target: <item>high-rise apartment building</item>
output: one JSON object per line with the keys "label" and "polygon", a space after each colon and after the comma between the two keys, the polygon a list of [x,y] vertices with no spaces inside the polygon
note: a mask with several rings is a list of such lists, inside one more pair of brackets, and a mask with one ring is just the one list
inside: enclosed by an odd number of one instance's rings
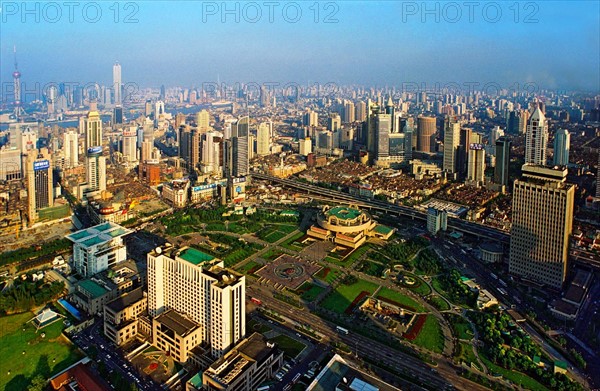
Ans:
{"label": "high-rise apartment building", "polygon": [[468,165],[467,180],[476,185],[480,185],[484,183],[485,165],[485,151],[484,146],[482,143],[482,135],[475,133],[471,133],[471,143],[469,144],[468,161]]}
{"label": "high-rise apartment building", "polygon": [[235,177],[247,175],[249,171],[249,158],[248,154],[249,148],[249,117],[243,117],[236,123],[232,125],[231,152],[231,175]]}
{"label": "high-rise apartment building", "polygon": [[224,262],[192,248],[177,249],[167,245],[148,253],[148,309],[150,316],[155,317],[169,310],[174,310],[185,315],[202,326],[202,341],[210,345],[212,356],[221,357],[229,348],[242,339],[246,332],[245,327],[245,276],[224,268]]}
{"label": "high-rise apartment building", "polygon": [[391,131],[391,114],[386,114],[380,113],[375,116],[376,140],[375,160],[380,161],[386,160],[389,156],[389,138]]}
{"label": "high-rise apartment building", "polygon": [[564,166],[568,165],[569,161],[570,141],[570,133],[565,129],[559,129],[555,132],[553,158],[553,162],[555,166]]}
{"label": "high-rise apartment building", "polygon": [[86,163],[86,177],[87,185],[84,192],[93,192],[106,190],[106,159],[102,154],[102,147],[95,147],[87,150]]}
{"label": "high-rise apartment building", "polygon": [[496,157],[494,175],[494,183],[501,185],[508,186],[509,175],[510,153],[511,142],[508,138],[504,137],[500,137],[496,142],[495,157]]}
{"label": "high-rise apartment building", "polygon": [[28,213],[29,223],[31,224],[38,219],[38,210],[53,206],[54,197],[53,196],[53,171],[51,155],[46,148],[42,148],[39,152],[35,150],[30,151],[26,156],[26,174],[27,184],[28,206]]}
{"label": "high-rise apartment building", "polygon": [[460,140],[460,123],[454,118],[448,117],[445,122],[444,138],[443,161],[443,170],[454,175],[458,170],[458,156]]}
{"label": "high-rise apartment building", "polygon": [[514,183],[513,194],[509,268],[510,273],[544,284],[556,289],[561,289],[567,276],[568,247],[572,228],[575,189],[573,185],[566,183],[567,169],[554,169],[537,165],[531,165],[525,164],[522,169],[523,176]]}
{"label": "high-rise apartment building", "polygon": [[103,138],[102,129],[102,123],[99,112],[97,110],[97,106],[95,102],[90,102],[90,110],[87,115],[83,120],[83,131],[85,138],[84,150],[87,151],[91,148],[95,147],[102,146],[102,136]]}
{"label": "high-rise apartment building", "polygon": [[270,148],[271,126],[271,122],[264,122],[259,125],[257,132],[257,154],[261,156],[270,155]]}
{"label": "high-rise apartment building", "polygon": [[339,114],[337,113],[330,113],[328,119],[328,130],[333,132],[337,130],[341,127],[341,119]]}
{"label": "high-rise apartment building", "polygon": [[122,105],[122,87],[121,70],[121,66],[117,61],[113,66],[113,78],[114,100],[114,105]]}
{"label": "high-rise apartment building", "polygon": [[64,134],[63,151],[65,159],[66,166],[70,168],[77,167],[79,163],[78,161],[79,155],[78,134],[73,131],[69,131]]}
{"label": "high-rise apartment building", "polygon": [[350,101],[346,101],[344,105],[343,120],[344,123],[351,123],[355,121],[355,107],[354,103]]}
{"label": "high-rise apartment building", "polygon": [[548,141],[548,122],[538,104],[528,120],[526,134],[525,163],[527,164],[546,165],[546,149]]}
{"label": "high-rise apartment building", "polygon": [[421,116],[417,118],[417,143],[416,150],[420,152],[425,152],[429,153],[432,152],[435,146],[436,128],[436,117],[429,117]]}
{"label": "high-rise apartment building", "polygon": [[202,111],[198,112],[196,121],[197,123],[197,127],[200,133],[205,133],[209,131],[210,129],[210,113],[206,110],[200,110]]}
{"label": "high-rise apartment building", "polygon": [[313,111],[309,109],[303,116],[303,125],[311,127],[312,126],[318,126],[318,113]]}

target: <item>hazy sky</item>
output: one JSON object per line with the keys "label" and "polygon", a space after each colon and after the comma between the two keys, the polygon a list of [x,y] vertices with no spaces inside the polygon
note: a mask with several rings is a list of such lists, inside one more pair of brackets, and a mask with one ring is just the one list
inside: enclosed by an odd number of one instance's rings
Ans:
{"label": "hazy sky", "polygon": [[[600,9],[598,1],[473,2],[474,8],[461,0],[453,3],[412,1],[363,2],[359,1],[317,2],[310,1],[230,2],[226,4],[231,13],[224,13],[222,2],[120,2],[118,16],[112,2],[78,2],[71,15],[65,3],[28,3],[28,14],[21,3],[3,1],[0,30],[0,76],[3,83],[10,83],[13,69],[13,45],[17,46],[19,67],[24,85],[34,82],[111,83],[113,62],[117,59],[122,65],[123,82],[135,82],[142,86],[201,86],[203,82],[223,81],[297,83],[304,84],[315,81],[378,86],[397,85],[402,83],[493,82],[506,86],[528,81],[549,89],[567,89],[600,90]],[[133,23],[124,23],[127,15]]]}

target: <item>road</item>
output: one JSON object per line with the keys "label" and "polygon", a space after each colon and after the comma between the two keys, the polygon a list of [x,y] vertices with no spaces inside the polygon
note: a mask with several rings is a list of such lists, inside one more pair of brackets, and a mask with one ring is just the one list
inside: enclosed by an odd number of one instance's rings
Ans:
{"label": "road", "polygon": [[[387,345],[352,332],[348,335],[341,335],[336,332],[336,325],[321,318],[305,310],[299,311],[273,298],[270,293],[264,287],[248,286],[247,293],[261,300],[267,307],[300,324],[308,324],[316,331],[324,336],[330,341],[344,342],[359,358],[367,357],[374,361],[379,362],[409,377],[415,378],[428,388],[441,390],[451,385],[459,389],[470,390],[486,390],[486,388],[461,377],[456,372],[457,368],[442,360],[438,363],[438,367],[434,369],[417,358],[394,349]],[[411,389],[423,389],[413,384]]]}
{"label": "road", "polygon": [[102,330],[103,325],[102,320],[96,319],[96,322],[91,326],[73,336],[71,340],[83,350],[88,352],[92,347],[96,349],[98,353],[95,361],[98,362],[102,361],[110,373],[117,372],[127,381],[136,384],[141,391],[163,391],[162,387],[157,384],[138,375],[133,367],[123,357],[121,352],[116,349],[103,335]]}

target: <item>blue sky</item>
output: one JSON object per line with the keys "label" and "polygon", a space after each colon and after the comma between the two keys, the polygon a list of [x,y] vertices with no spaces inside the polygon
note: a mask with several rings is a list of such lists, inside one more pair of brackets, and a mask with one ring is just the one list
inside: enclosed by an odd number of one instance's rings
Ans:
{"label": "blue sky", "polygon": [[[116,23],[113,2],[79,2],[73,13],[73,23],[69,22],[68,8],[58,1],[61,17],[46,3],[28,3],[32,14],[25,14],[21,2],[4,2],[0,30],[0,78],[9,83],[13,66],[12,46],[17,45],[19,66],[23,82],[89,82],[110,83],[113,62],[117,59],[122,65],[123,81],[136,83],[142,86],[179,85],[189,87],[215,81],[218,75],[222,81],[298,83],[321,82],[383,86],[403,83],[494,82],[504,86],[527,82],[551,89],[578,89],[596,91],[600,90],[600,3],[596,1],[477,2],[472,14],[473,22],[469,22],[469,9],[462,0],[454,3],[410,1],[363,2],[355,1],[322,2],[304,1],[275,1],[273,23],[269,22],[268,5],[260,0],[255,3],[262,12],[261,20],[252,24],[256,8],[245,2],[228,2],[227,8],[239,11],[223,16],[222,2],[151,2],[119,3],[119,14]],[[134,11],[137,22],[125,24],[124,17]],[[94,4],[103,12],[96,23],[89,22],[95,17]],[[334,23],[324,23],[325,16],[334,11]],[[303,12],[296,23],[292,23],[297,7]],[[318,22],[315,22],[314,3],[319,7]],[[434,12],[424,14],[423,6]],[[524,23],[529,14],[532,23]]]}

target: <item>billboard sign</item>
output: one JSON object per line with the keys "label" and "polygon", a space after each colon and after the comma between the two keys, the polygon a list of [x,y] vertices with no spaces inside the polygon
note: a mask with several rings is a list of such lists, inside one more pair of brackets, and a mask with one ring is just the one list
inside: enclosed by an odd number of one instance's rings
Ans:
{"label": "billboard sign", "polygon": [[33,163],[33,167],[34,171],[37,171],[47,169],[50,167],[50,163],[49,160],[39,160],[41,161],[36,161]]}
{"label": "billboard sign", "polygon": [[94,147],[88,148],[88,154],[94,154],[101,153],[102,151],[102,146],[96,146]]}

